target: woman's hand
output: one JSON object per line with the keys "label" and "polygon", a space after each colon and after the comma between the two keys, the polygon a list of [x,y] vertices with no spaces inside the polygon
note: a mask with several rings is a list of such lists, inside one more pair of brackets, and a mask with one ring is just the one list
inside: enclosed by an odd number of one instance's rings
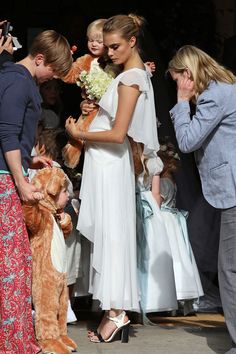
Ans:
{"label": "woman's hand", "polygon": [[190,101],[195,94],[194,86],[194,82],[191,78],[187,71],[182,74],[184,75],[179,76],[177,80],[177,96],[178,102],[181,101]]}
{"label": "woman's hand", "polygon": [[41,191],[41,190],[37,188],[32,184],[29,183],[25,180],[24,179],[18,187],[17,187],[20,199],[24,202],[35,202],[39,200],[43,199],[44,195]]}
{"label": "woman's hand", "polygon": [[31,169],[40,169],[46,167],[52,167],[53,163],[51,159],[47,157],[43,156],[34,156],[31,161],[30,166]]}
{"label": "woman's hand", "polygon": [[71,138],[77,139],[79,138],[78,135],[78,128],[76,126],[76,120],[72,117],[68,117],[70,118],[67,118],[65,125],[66,132],[68,133]]}

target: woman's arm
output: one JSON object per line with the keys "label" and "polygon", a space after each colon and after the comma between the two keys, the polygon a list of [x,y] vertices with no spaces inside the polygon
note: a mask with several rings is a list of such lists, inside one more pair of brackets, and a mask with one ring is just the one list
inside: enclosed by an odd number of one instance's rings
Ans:
{"label": "woman's arm", "polygon": [[194,151],[200,148],[205,140],[220,122],[224,118],[224,113],[217,103],[219,93],[210,87],[199,96],[196,106],[196,112],[192,118],[190,118],[190,109],[189,102],[194,95],[194,84],[192,80],[185,76],[178,78],[177,85],[177,96],[178,102],[174,108],[169,112],[174,126],[179,147],[182,152],[189,153]]}
{"label": "woman's arm", "polygon": [[118,106],[116,114],[114,126],[111,130],[98,132],[82,132],[77,129],[75,125],[75,120],[72,118],[68,118],[65,126],[68,133],[73,139],[78,140],[84,140],[102,142],[115,143],[122,144],[126,136],[139,95],[140,95],[140,91],[138,90],[138,86],[131,86],[119,85],[118,90]]}
{"label": "woman's arm", "polygon": [[14,181],[16,185],[21,200],[25,202],[39,200],[43,198],[43,193],[33,185],[27,182],[22,172],[21,155],[21,154],[20,150],[14,150],[6,152],[5,153],[5,158],[8,166],[13,176]]}
{"label": "woman's arm", "polygon": [[208,91],[207,95],[203,94],[199,98],[196,107],[196,111],[191,120],[190,115],[190,110],[189,103],[186,101],[180,102],[170,111],[171,117],[175,130],[179,148],[184,153],[189,153],[194,151],[200,148],[206,139],[217,126],[221,121],[224,117],[224,113],[217,103]]}

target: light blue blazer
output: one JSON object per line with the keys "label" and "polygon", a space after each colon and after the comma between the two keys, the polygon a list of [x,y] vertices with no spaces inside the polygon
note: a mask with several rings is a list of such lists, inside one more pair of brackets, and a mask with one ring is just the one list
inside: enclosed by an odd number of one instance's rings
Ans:
{"label": "light blue blazer", "polygon": [[176,104],[170,112],[180,150],[185,153],[189,153],[194,151],[196,162],[200,175],[204,197],[211,205],[217,208],[224,209],[236,206],[236,84],[229,84],[211,81],[208,87],[198,98],[196,105],[196,112],[190,120],[190,107],[188,101],[182,101]]}

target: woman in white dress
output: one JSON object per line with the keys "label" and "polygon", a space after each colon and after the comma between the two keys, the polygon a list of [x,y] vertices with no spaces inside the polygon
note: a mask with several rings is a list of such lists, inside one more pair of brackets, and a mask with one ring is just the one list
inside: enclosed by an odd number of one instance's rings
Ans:
{"label": "woman in white dress", "polygon": [[139,292],[137,278],[135,184],[134,164],[129,141],[127,135],[137,142],[141,143],[146,151],[157,151],[159,147],[157,132],[155,108],[153,90],[150,75],[146,69],[140,57],[137,43],[143,19],[134,15],[116,15],[107,20],[103,29],[105,47],[110,58],[114,63],[123,66],[123,71],[113,80],[99,103],[100,108],[90,127],[89,132],[78,131],[73,118],[68,118],[66,126],[67,133],[74,139],[82,139],[86,141],[85,158],[81,191],[81,206],[79,215],[78,226],[79,231],[92,242],[92,252],[90,282],[90,291],[95,299],[99,299],[102,309],[106,311],[96,333],[89,338],[94,342],[110,342],[118,331],[122,331],[122,342],[128,341],[129,320],[124,310],[139,311]]}

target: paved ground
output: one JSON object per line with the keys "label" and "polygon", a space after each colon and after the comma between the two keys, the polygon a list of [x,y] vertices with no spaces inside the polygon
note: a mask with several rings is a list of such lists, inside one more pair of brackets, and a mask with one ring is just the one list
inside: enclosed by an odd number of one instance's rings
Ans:
{"label": "paved ground", "polygon": [[98,344],[90,343],[87,337],[87,328],[96,323],[82,319],[75,325],[68,325],[69,335],[78,343],[79,347],[78,352],[81,354],[163,354],[224,354],[230,346],[230,342],[224,322],[223,316],[219,314],[198,314],[194,316],[180,317],[155,317],[151,318],[158,324],[155,326],[144,326],[137,324],[132,324],[131,331],[130,340],[128,344],[121,344],[118,340],[112,343]]}

